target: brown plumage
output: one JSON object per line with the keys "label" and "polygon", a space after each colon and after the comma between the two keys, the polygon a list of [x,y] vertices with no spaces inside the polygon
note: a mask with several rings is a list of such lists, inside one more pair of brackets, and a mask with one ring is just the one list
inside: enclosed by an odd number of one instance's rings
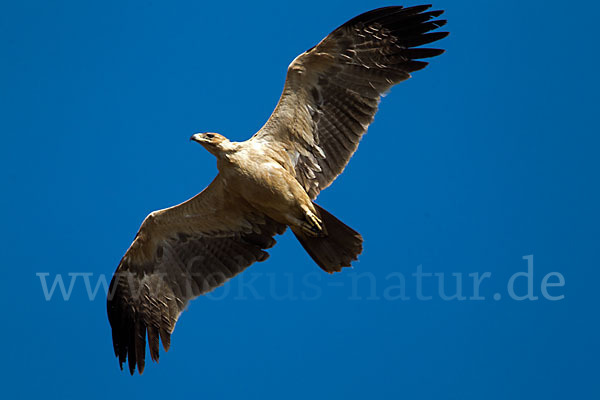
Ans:
{"label": "brown plumage", "polygon": [[446,32],[430,32],[445,24],[445,20],[435,20],[443,11],[427,11],[430,6],[407,7],[385,7],[361,14],[336,29],[316,46],[299,56],[290,64],[282,96],[270,119],[253,137],[244,142],[231,142],[217,133],[196,134],[191,138],[217,157],[218,175],[204,191],[182,204],[152,213],[144,220],[134,241],[122,259],[110,284],[107,306],[115,353],[121,366],[128,360],[130,373],[143,372],[147,337],[151,358],[157,362],[159,355],[159,337],[166,351],[170,345],[170,336],[180,314],[190,300],[219,286],[257,261],[264,261],[268,256],[267,250],[275,244],[274,236],[283,233],[288,225],[304,248],[321,268],[330,273],[349,266],[362,251],[362,236],[312,201],[343,171],[375,115],[381,96],[394,85],[409,78],[411,72],[424,68],[428,63],[418,60],[439,55],[443,50],[416,47],[436,41],[446,36]]}

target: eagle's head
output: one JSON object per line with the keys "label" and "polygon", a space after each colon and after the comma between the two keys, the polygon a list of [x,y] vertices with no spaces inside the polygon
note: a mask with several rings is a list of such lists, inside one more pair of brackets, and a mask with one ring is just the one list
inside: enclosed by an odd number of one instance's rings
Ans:
{"label": "eagle's head", "polygon": [[210,152],[214,155],[218,157],[223,153],[228,151],[231,146],[231,142],[225,137],[217,133],[209,132],[204,133],[198,133],[191,136],[189,140],[199,143]]}

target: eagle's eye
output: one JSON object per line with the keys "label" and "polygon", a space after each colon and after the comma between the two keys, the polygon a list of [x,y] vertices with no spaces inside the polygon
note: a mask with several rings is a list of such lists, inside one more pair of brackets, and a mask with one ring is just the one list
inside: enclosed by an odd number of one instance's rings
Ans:
{"label": "eagle's eye", "polygon": [[210,133],[206,134],[205,137],[209,139],[212,139],[216,136],[214,134]]}

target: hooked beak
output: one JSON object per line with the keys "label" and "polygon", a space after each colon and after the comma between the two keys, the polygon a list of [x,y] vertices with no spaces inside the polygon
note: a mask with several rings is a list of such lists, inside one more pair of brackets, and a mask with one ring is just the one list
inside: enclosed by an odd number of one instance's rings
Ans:
{"label": "hooked beak", "polygon": [[196,133],[190,137],[190,141],[194,141],[198,143],[202,143],[204,140],[201,133]]}

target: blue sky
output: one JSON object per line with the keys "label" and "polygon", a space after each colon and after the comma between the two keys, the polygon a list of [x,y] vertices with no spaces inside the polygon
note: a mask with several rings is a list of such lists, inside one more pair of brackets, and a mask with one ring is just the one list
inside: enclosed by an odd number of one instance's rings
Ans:
{"label": "blue sky", "polygon": [[[3,396],[104,399],[110,396],[228,398],[288,398],[525,399],[598,398],[598,303],[600,220],[597,51],[596,17],[600,6],[594,2],[516,1],[436,1],[434,8],[445,9],[451,35],[438,45],[448,51],[391,91],[345,172],[317,201],[362,234],[366,247],[355,268],[330,277],[319,270],[289,232],[280,238],[268,261],[254,266],[211,296],[195,300],[179,321],[170,351],[138,377],[120,371],[113,355],[103,289],[92,300],[86,291],[84,274],[94,288],[101,276],[110,277],[144,217],[153,210],[179,203],[200,191],[217,173],[214,158],[187,138],[196,131],[217,131],[235,140],[246,139],[264,123],[278,99],[289,62],[346,20],[366,10],[395,3],[345,0],[295,3],[114,1],[3,2],[0,12],[0,105],[2,136],[0,151],[3,219],[1,292],[5,315],[0,337],[4,345],[1,369]],[[68,301],[57,290],[47,301],[41,284],[44,278],[50,286],[57,276],[75,280]],[[527,277],[517,277],[511,293],[508,283],[514,274],[527,271],[529,254],[534,300],[515,300],[527,292]],[[440,275],[447,293],[453,293],[459,275],[465,300],[446,300],[440,294]],[[480,285],[480,300],[473,299],[472,274],[491,274]],[[542,279],[553,273],[548,282],[565,284],[547,288],[551,301],[542,294]],[[418,299],[417,271],[424,273],[420,289],[430,300]],[[404,297],[399,295],[400,276],[406,280]]]}

